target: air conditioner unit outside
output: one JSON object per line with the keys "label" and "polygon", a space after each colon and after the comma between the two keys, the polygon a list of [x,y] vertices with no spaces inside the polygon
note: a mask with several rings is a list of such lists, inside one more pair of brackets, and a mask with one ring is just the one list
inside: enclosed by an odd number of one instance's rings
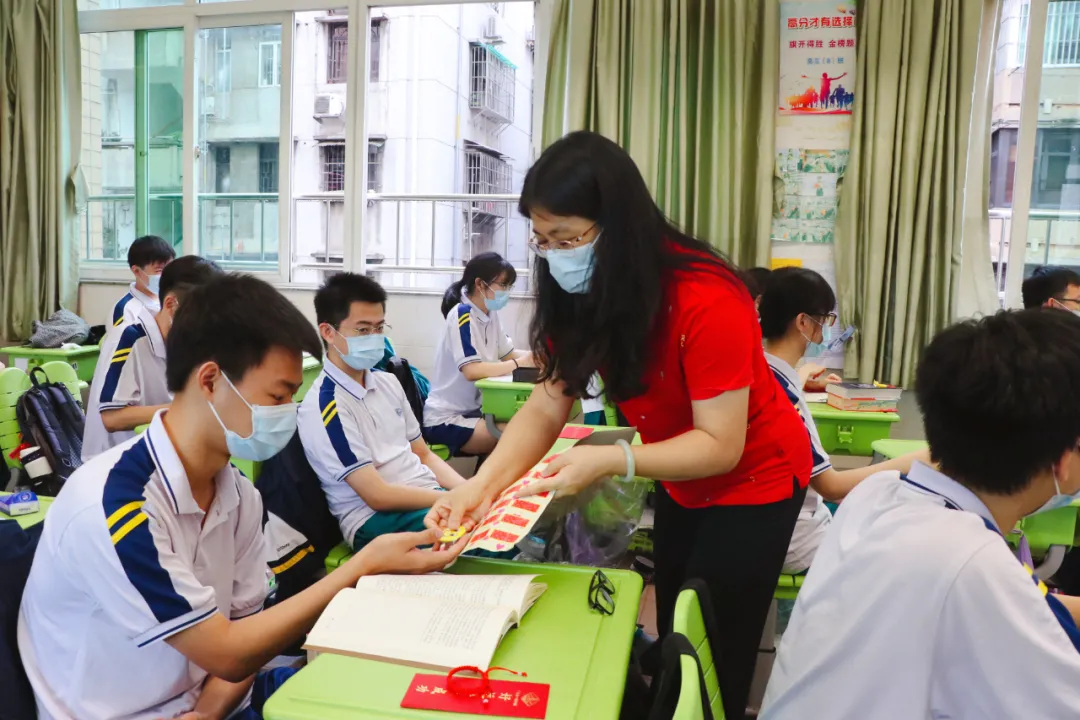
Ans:
{"label": "air conditioner unit outside", "polygon": [[503,42],[503,37],[502,26],[500,19],[496,14],[488,18],[484,33],[485,40],[491,43],[499,43]]}
{"label": "air conditioner unit outside", "polygon": [[325,95],[316,95],[315,100],[314,112],[313,114],[315,118],[334,118],[341,117],[344,112],[344,99],[338,95],[323,94]]}
{"label": "air conditioner unit outside", "polygon": [[202,108],[202,114],[205,116],[211,117],[215,116],[216,102],[216,97],[213,95],[207,95],[203,97]]}

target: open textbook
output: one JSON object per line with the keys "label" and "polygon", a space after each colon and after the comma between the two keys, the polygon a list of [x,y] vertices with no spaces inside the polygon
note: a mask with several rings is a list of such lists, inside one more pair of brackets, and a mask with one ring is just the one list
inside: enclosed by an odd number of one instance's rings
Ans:
{"label": "open textbook", "polygon": [[546,585],[535,582],[537,575],[462,575],[432,574],[421,576],[380,575],[361,578],[355,588],[347,588],[338,593],[325,610],[308,636],[304,649],[395,662],[443,671],[462,666],[489,667],[495,651],[505,634],[517,624],[546,589]]}

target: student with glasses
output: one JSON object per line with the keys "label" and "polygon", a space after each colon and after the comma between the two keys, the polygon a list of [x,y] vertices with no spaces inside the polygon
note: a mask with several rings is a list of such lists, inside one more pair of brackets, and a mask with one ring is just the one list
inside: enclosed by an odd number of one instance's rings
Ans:
{"label": "student with glasses", "polygon": [[1025,279],[1022,285],[1023,306],[1028,309],[1042,307],[1061,309],[1080,314],[1080,274],[1069,268],[1057,266],[1042,266],[1035,269],[1029,278]]}
{"label": "student with glasses", "polygon": [[658,480],[654,541],[659,631],[670,632],[677,593],[690,577],[707,582],[720,630],[711,640],[720,663],[720,686],[728,717],[743,717],[763,626],[811,472],[808,434],[765,363],[755,305],[733,268],[708,245],[675,227],[657,206],[632,158],[615,143],[595,133],[575,132],[552,144],[526,174],[518,210],[532,222],[536,301],[530,340],[543,381],[508,425],[496,449],[472,480],[440,497],[426,519],[430,525],[456,527],[479,512],[546,454],[562,429],[575,398],[586,395],[592,374],[599,371],[608,397],[639,430],[644,445],[572,448],[547,465],[547,479],[529,486],[573,495],[602,477],[636,475]]}
{"label": "student with glasses", "polygon": [[423,433],[429,443],[446,445],[454,455],[461,453],[480,455],[490,453],[497,443],[481,418],[481,395],[475,384],[476,380],[512,374],[516,368],[533,366],[531,353],[516,350],[510,337],[503,329],[498,312],[507,306],[516,278],[516,271],[510,263],[496,253],[484,252],[467,262],[462,278],[450,285],[444,296],[441,309],[445,318],[444,327],[437,347],[430,393],[425,404]]}

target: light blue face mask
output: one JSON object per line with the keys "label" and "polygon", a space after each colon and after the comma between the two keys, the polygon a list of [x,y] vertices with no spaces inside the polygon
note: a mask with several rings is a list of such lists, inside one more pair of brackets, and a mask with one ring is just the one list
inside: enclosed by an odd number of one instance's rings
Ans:
{"label": "light blue face mask", "polygon": [[[803,356],[810,358],[817,357],[823,354],[830,348],[832,331],[831,326],[818,323],[821,327],[822,333],[822,340],[819,342],[815,342],[805,335],[802,336],[807,340],[808,344]],[[812,318],[813,322],[818,322]]]}
{"label": "light blue face mask", "polygon": [[572,294],[584,294],[589,291],[595,262],[595,243],[599,240],[600,234],[592,243],[565,250],[557,249],[548,250],[544,257],[548,264],[552,276],[563,290]]}
{"label": "light blue face mask", "polygon": [[231,455],[236,458],[260,462],[275,456],[289,443],[297,428],[297,403],[291,403],[275,406],[252,405],[246,401],[226,375],[221,375],[233,391],[251,411],[252,419],[252,433],[245,438],[226,427],[212,404],[208,404],[212,412],[224,431],[228,450]]}
{"label": "light blue face mask", "polygon": [[345,363],[355,370],[360,371],[370,370],[383,359],[385,352],[385,336],[381,334],[372,334],[364,336],[347,337],[334,330],[346,340],[348,347],[348,354],[343,354],[335,348],[339,355]]}
{"label": "light blue face mask", "polygon": [[1058,480],[1056,476],[1056,472],[1054,472],[1054,478],[1055,494],[1043,505],[1030,515],[1034,515],[1053,510],[1068,507],[1075,500],[1080,498],[1080,491],[1072,495],[1061,492]]}
{"label": "light blue face mask", "polygon": [[510,292],[507,290],[492,290],[493,294],[493,298],[485,298],[485,303],[489,311],[499,311],[506,307],[510,298]]}
{"label": "light blue face mask", "polygon": [[154,296],[159,296],[159,292],[161,277],[160,273],[155,275],[148,275],[147,288]]}

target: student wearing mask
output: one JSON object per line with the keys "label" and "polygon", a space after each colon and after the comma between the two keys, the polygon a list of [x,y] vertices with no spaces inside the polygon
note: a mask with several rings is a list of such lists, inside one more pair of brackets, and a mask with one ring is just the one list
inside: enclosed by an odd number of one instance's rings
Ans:
{"label": "student wearing mask", "polygon": [[1042,266],[1037,268],[1029,278],[1025,279],[1022,285],[1022,296],[1024,308],[1051,307],[1080,313],[1080,274],[1069,268],[1054,266]]}
{"label": "student wearing mask", "polygon": [[915,388],[932,454],[941,472],[916,463],[908,475],[885,471],[863,481],[848,495],[801,588],[767,688],[762,720],[829,718],[835,720],[938,718],[1080,718],[1080,658],[1077,627],[1059,597],[1048,593],[1045,585],[1014,555],[1004,537],[1023,517],[1069,504],[1080,491],[1080,381],[1080,319],[1065,313],[1023,310],[962,322],[940,333],[929,345],[917,369]]}
{"label": "student wearing mask", "polygon": [[501,323],[499,313],[507,304],[516,279],[516,272],[512,265],[495,252],[484,252],[467,262],[462,278],[450,285],[444,296],[441,309],[446,321],[436,351],[430,393],[425,404],[423,434],[428,443],[446,445],[453,454],[484,455],[495,447],[496,442],[481,418],[481,395],[475,384],[477,380],[511,374],[516,368],[533,366],[531,353],[517,351]]}
{"label": "student wearing mask", "polygon": [[140,308],[155,314],[160,310],[159,287],[162,273],[166,265],[175,258],[175,251],[169,243],[159,236],[147,235],[136,239],[129,248],[127,256],[128,265],[135,279],[130,285],[128,291],[114,305],[107,327],[111,328],[136,322]]}
{"label": "student wearing mask", "polygon": [[415,549],[438,539],[434,532],[383,536],[310,588],[263,611],[270,586],[260,493],[230,463],[230,456],[261,462],[280,451],[296,431],[296,410],[292,397],[302,383],[302,351],[321,357],[319,338],[297,308],[265,282],[246,275],[220,276],[188,293],[168,337],[167,381],[175,401],[156,415],[145,433],[86,463],[76,471],[48,512],[20,609],[18,645],[43,720],[137,720],[226,718],[258,720],[266,699],[294,670],[262,670],[266,663],[304,636],[339,590],[354,585],[361,576],[386,572],[426,573],[442,569],[464,545],[440,553]]}
{"label": "student wearing mask", "polygon": [[474,478],[440,498],[427,519],[431,525],[456,527],[469,517],[476,519],[496,496],[543,458],[560,434],[575,398],[586,395],[592,374],[599,371],[608,397],[640,432],[643,446],[574,447],[547,465],[546,478],[529,487],[572,495],[603,477],[640,475],[658,480],[654,538],[659,635],[669,633],[677,594],[688,578],[701,578],[708,584],[719,631],[711,639],[717,656],[720,688],[727,716],[742,718],[764,623],[811,472],[807,432],[766,365],[755,305],[736,272],[705,243],[682,232],[663,216],[630,156],[614,142],[594,133],[574,132],[550,145],[527,173],[518,210],[532,221],[536,304],[531,336],[542,382],[507,427],[494,452]]}
{"label": "student wearing mask", "polygon": [[116,329],[113,337],[105,343],[91,383],[84,433],[82,457],[84,462],[134,436],[134,429],[149,422],[158,411],[169,404],[171,397],[166,381],[166,343],[176,312],[189,292],[222,274],[221,269],[212,261],[196,256],[184,256],[165,267],[160,285],[163,301],[161,312],[153,313],[141,305],[133,321]]}
{"label": "student wearing mask", "polygon": [[809,269],[789,267],[773,271],[762,297],[759,309],[766,359],[777,381],[803,421],[810,438],[813,467],[808,491],[792,536],[784,566],[787,573],[801,573],[808,569],[833,517],[821,497],[839,503],[858,482],[875,473],[886,470],[908,471],[915,460],[929,463],[929,451],[921,451],[879,464],[841,471],[834,469],[821,443],[817,429],[802,391],[802,381],[794,367],[807,353],[814,354],[826,345],[826,332],[835,322],[836,299],[832,289],[821,275]]}
{"label": "student wearing mask", "polygon": [[323,369],[299,407],[299,429],[306,456],[319,478],[330,509],[338,521],[344,538],[358,551],[382,534],[424,530],[424,517],[442,488],[453,488],[465,480],[429,449],[399,381],[392,374],[372,370],[385,354],[385,291],[374,279],[351,273],[340,273],[330,278],[316,293],[315,306],[319,331],[327,351]]}

